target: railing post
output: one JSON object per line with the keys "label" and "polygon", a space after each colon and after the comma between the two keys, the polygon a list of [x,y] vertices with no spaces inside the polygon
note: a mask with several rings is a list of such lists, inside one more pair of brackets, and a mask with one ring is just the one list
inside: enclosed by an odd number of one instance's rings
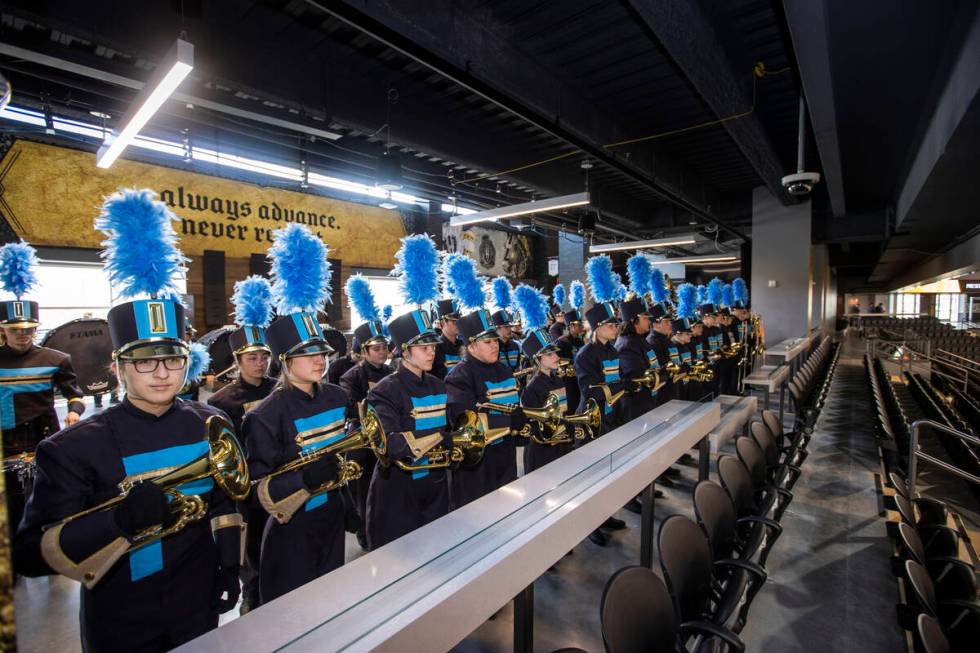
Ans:
{"label": "railing post", "polygon": [[911,426],[910,433],[908,459],[907,463],[908,467],[906,478],[907,491],[910,499],[914,499],[916,495],[915,492],[917,469],[917,456],[918,442],[922,421],[917,419]]}

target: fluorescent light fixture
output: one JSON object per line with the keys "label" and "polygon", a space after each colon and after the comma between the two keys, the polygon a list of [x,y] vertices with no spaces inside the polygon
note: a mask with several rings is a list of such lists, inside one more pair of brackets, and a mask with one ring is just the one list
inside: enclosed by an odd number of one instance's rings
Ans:
{"label": "fluorescent light fixture", "polygon": [[657,239],[595,245],[590,245],[590,253],[600,253],[604,252],[646,249],[675,246],[691,245],[697,242],[695,235],[694,233],[681,235]]}
{"label": "fluorescent light fixture", "polygon": [[541,200],[476,212],[468,215],[458,215],[450,218],[450,226],[462,226],[489,221],[497,221],[502,219],[541,212],[586,205],[590,203],[590,197],[588,192],[562,196]]}
{"label": "fluorescent light fixture", "polygon": [[160,107],[173,93],[193,68],[193,44],[178,38],[173,47],[134,101],[122,122],[123,128],[107,140],[99,149],[97,155],[97,166],[101,168],[109,168],[128,145],[134,140],[141,130]]}
{"label": "fluorescent light fixture", "polygon": [[711,254],[709,255],[702,255],[694,256],[665,258],[660,260],[650,260],[651,265],[665,265],[682,263],[687,264],[718,262],[727,262],[739,260],[739,255],[727,254]]}

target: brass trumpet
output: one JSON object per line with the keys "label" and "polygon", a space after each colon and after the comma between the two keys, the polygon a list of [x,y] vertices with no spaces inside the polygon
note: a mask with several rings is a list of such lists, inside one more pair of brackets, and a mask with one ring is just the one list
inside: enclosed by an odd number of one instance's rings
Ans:
{"label": "brass trumpet", "polygon": [[741,341],[737,341],[725,346],[721,347],[720,351],[722,358],[727,359],[735,358],[741,354],[743,348],[743,344]]}
{"label": "brass trumpet", "polygon": [[[475,407],[481,410],[494,410],[504,413],[510,414],[518,410],[522,410],[526,417],[539,423],[545,428],[551,431],[556,431],[560,425],[562,418],[562,414],[559,397],[553,393],[549,393],[544,405],[540,408],[523,408],[517,404],[478,403]],[[527,434],[522,431],[521,435],[529,435],[529,429]]]}
{"label": "brass trumpet", "polygon": [[564,421],[576,425],[574,429],[574,440],[585,440],[587,428],[590,437],[594,438],[601,428],[602,420],[602,413],[598,403],[594,398],[589,398],[587,402],[585,413],[565,416]]}
{"label": "brass trumpet", "polygon": [[[140,546],[163,538],[181,530],[189,524],[206,516],[207,506],[201,497],[193,494],[184,494],[179,491],[179,486],[210,477],[221,490],[233,500],[240,501],[246,498],[250,489],[249,474],[244,452],[235,435],[232,425],[219,416],[208,417],[205,425],[207,435],[208,451],[189,463],[150,481],[164,489],[170,500],[169,507],[176,518],[170,526],[154,525],[137,534],[132,540],[132,546]],[[125,482],[119,485],[122,493],[114,498],[43,527],[45,531],[94,513],[110,510],[122,502],[134,484]]]}
{"label": "brass trumpet", "polygon": [[559,365],[557,371],[557,375],[564,378],[575,378],[576,374],[573,363],[572,361],[565,359],[559,359]]}
{"label": "brass trumpet", "polygon": [[328,455],[335,455],[338,460],[338,473],[337,478],[329,481],[310,493],[314,494],[333,490],[359,478],[364,471],[356,461],[346,460],[342,454],[356,449],[370,449],[380,458],[387,454],[387,440],[380,419],[375,409],[363,401],[358,406],[360,417],[360,427],[336,442],[305,454],[301,453],[299,457],[277,469],[262,479],[252,482],[258,483],[266,479],[299,469]]}
{"label": "brass trumpet", "polygon": [[[427,462],[414,462],[396,458],[394,464],[401,470],[411,472],[446,468],[452,466],[471,467],[477,465],[482,459],[487,441],[486,431],[478,415],[472,411],[466,411],[458,417],[454,430],[448,433],[452,443],[451,449],[447,449],[441,444],[434,447],[425,454]],[[379,457],[379,463],[386,466],[391,463],[388,459]],[[494,435],[499,431],[509,432],[509,429],[496,429]]]}
{"label": "brass trumpet", "polygon": [[663,369],[671,375],[671,382],[674,383],[682,382],[688,380],[688,372],[682,371],[679,364],[673,362],[668,362]]}
{"label": "brass trumpet", "polygon": [[700,360],[693,363],[689,372],[689,375],[692,380],[699,382],[711,382],[714,378],[714,370],[710,369],[706,361]]}
{"label": "brass trumpet", "polygon": [[655,392],[667,384],[661,378],[659,369],[650,367],[640,376],[630,380],[636,385],[647,388],[652,392]]}
{"label": "brass trumpet", "polygon": [[614,406],[625,394],[625,388],[615,393],[612,392],[608,383],[593,384],[589,389],[600,388],[603,390],[607,405]]}

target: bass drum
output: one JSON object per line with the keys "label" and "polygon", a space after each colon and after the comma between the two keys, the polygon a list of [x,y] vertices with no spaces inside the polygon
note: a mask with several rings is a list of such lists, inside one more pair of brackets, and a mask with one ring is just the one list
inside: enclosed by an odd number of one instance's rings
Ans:
{"label": "bass drum", "polygon": [[72,367],[77,376],[78,385],[84,394],[90,396],[110,392],[117,387],[117,378],[110,370],[113,349],[107,320],[95,318],[83,318],[71,321],[48,332],[42,340],[41,345],[70,355]]}
{"label": "bass drum", "polygon": [[228,343],[228,337],[236,328],[225,326],[208,332],[197,341],[207,348],[211,358],[211,362],[206,375],[216,375],[227,371],[235,365],[234,356]]}

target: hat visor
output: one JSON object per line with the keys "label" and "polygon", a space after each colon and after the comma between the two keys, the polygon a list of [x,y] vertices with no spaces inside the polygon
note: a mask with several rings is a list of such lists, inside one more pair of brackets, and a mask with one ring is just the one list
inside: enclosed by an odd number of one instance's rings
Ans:
{"label": "hat visor", "polygon": [[314,355],[328,355],[334,353],[335,350],[324,341],[319,339],[314,339],[299,343],[288,351],[280,356],[286,359],[290,358]]}
{"label": "hat visor", "polygon": [[262,352],[271,353],[271,349],[267,345],[260,343],[253,343],[244,346],[234,351],[234,355],[238,356],[246,353],[255,352]]}
{"label": "hat visor", "polygon": [[402,345],[403,348],[430,345],[437,345],[440,341],[440,336],[434,332],[428,331],[420,334]]}
{"label": "hat visor", "polygon": [[149,343],[133,343],[127,347],[120,348],[116,353],[115,358],[125,360],[156,359],[188,356],[189,348],[187,344],[181,341],[173,340],[163,340]]}
{"label": "hat visor", "polygon": [[536,358],[552,353],[558,353],[559,351],[558,347],[554,344],[548,344],[540,349],[534,356]]}
{"label": "hat visor", "polygon": [[374,344],[388,344],[388,339],[383,335],[379,335],[371,338],[367,340],[360,344],[360,349],[363,350],[370,346]]}
{"label": "hat visor", "polygon": [[488,340],[499,340],[499,336],[496,331],[496,327],[482,332],[470,338],[468,338],[468,342],[474,342]]}
{"label": "hat visor", "polygon": [[454,311],[454,312],[439,316],[438,320],[447,320],[454,321],[459,320],[461,316],[458,311]]}
{"label": "hat visor", "polygon": [[31,328],[39,326],[39,321],[25,320],[21,320],[19,321],[14,321],[4,322],[0,323],[0,326],[7,328]]}

